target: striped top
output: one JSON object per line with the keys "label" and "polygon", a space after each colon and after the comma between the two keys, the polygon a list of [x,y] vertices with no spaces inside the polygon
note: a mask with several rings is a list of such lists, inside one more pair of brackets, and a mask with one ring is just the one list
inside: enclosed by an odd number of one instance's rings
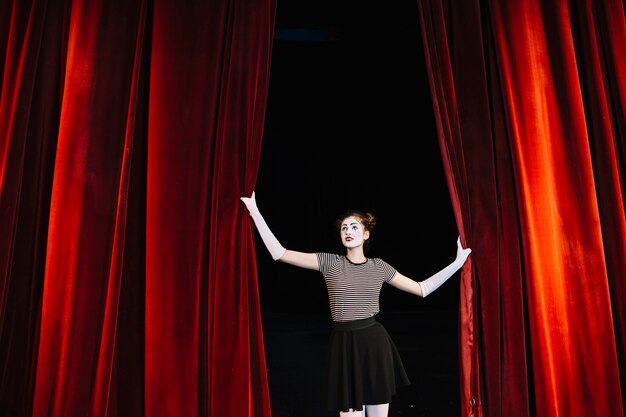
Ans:
{"label": "striped top", "polygon": [[396,274],[396,270],[384,261],[378,258],[371,258],[360,264],[351,263],[344,255],[325,253],[316,253],[320,271],[324,277],[328,292],[332,321],[349,321],[371,317],[379,313],[379,295],[383,283],[391,281]]}

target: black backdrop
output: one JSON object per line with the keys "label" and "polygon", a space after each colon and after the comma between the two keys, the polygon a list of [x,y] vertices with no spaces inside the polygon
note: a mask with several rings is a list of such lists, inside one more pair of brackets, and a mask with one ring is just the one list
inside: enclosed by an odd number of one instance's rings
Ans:
{"label": "black backdrop", "polygon": [[[374,212],[379,220],[366,255],[384,259],[405,275],[422,280],[454,260],[457,234],[439,152],[417,18],[417,7],[414,1],[389,2],[382,10],[367,3],[285,2],[278,1],[275,39],[273,47],[269,98],[256,194],[259,207],[271,228],[286,248],[304,251],[343,251],[333,222],[346,210],[352,208]],[[328,312],[328,306],[324,284],[320,274],[272,261],[257,235],[262,312]],[[386,285],[381,295],[381,310],[386,311],[431,310],[454,310],[458,308],[458,275],[424,301]]]}

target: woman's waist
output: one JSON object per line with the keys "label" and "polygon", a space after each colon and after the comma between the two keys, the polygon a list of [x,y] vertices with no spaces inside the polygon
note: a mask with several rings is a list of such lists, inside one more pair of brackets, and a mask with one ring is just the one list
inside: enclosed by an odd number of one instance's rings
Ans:
{"label": "woman's waist", "polygon": [[366,318],[353,320],[343,321],[333,321],[333,328],[336,330],[356,330],[366,328],[372,326],[376,323],[376,316],[372,316]]}

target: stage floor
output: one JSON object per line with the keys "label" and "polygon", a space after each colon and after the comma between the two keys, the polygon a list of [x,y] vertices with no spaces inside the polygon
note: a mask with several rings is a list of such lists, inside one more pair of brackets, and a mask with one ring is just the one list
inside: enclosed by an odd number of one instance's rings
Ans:
{"label": "stage floor", "polygon": [[[458,342],[458,312],[454,311],[380,313],[378,319],[385,327],[397,346],[412,384],[401,389],[390,406],[389,417],[399,416],[432,417],[460,417]],[[262,315],[271,404],[273,417],[338,417],[338,412],[329,412],[325,409],[323,387],[324,366],[327,339],[330,331],[329,315],[310,313],[271,313]]]}

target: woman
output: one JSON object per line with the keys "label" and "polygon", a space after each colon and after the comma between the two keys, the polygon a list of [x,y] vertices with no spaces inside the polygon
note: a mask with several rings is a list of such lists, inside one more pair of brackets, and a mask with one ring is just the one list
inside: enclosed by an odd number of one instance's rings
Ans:
{"label": "woman", "polygon": [[328,409],[339,411],[340,417],[355,416],[384,417],[388,415],[389,404],[398,387],[409,384],[401,359],[393,342],[382,325],[374,320],[379,311],[379,293],[384,282],[402,290],[423,297],[435,290],[460,269],[471,252],[470,248],[463,248],[457,239],[457,258],[444,269],[424,281],[417,282],[401,274],[380,258],[366,258],[364,248],[376,222],[373,215],[354,211],[346,213],[338,222],[341,240],[346,250],[346,255],[326,253],[306,253],[285,249],[270,230],[258,209],[254,191],[250,198],[241,197],[245,204],[265,245],[274,259],[296,266],[320,271],[324,277],[328,292],[333,327],[328,354]]}

